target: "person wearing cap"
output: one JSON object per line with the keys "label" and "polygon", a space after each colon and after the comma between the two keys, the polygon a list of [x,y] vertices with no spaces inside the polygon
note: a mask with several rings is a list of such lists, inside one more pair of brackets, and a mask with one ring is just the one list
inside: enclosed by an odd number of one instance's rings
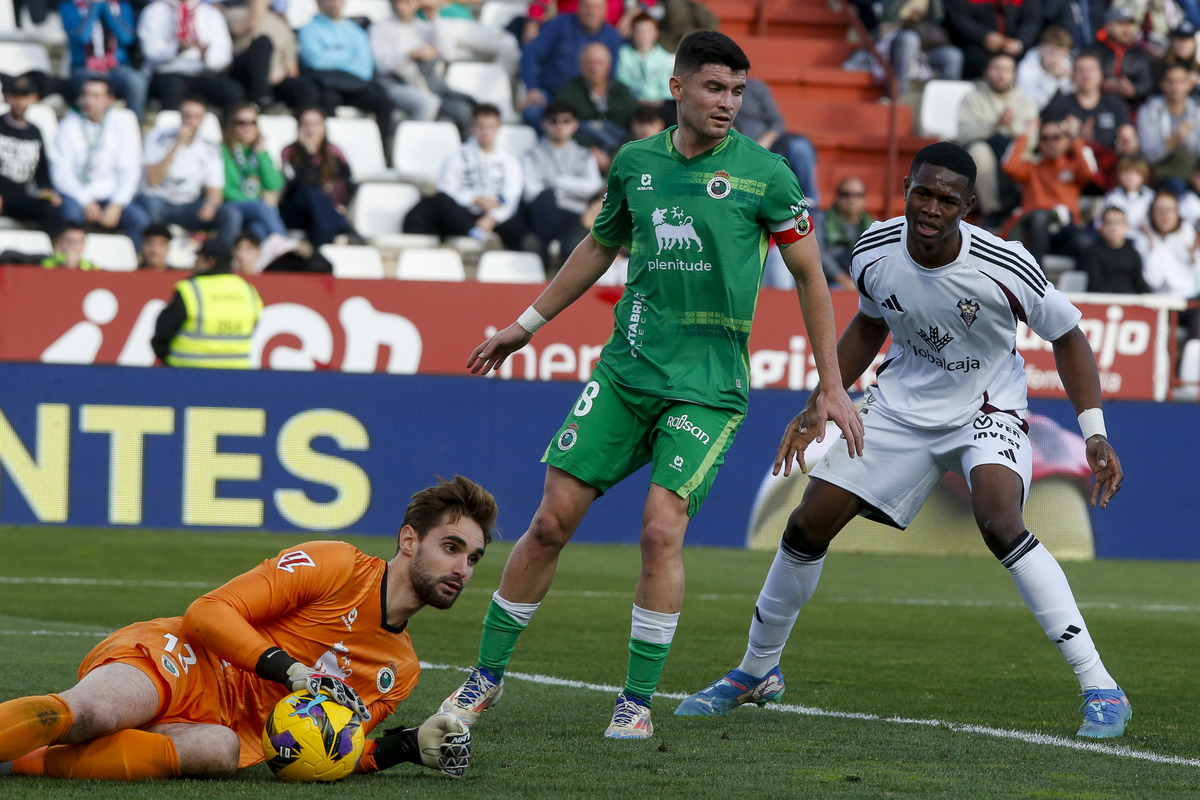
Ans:
{"label": "person wearing cap", "polygon": [[45,144],[40,129],[27,120],[25,116],[27,109],[38,100],[37,86],[30,75],[3,79],[3,96],[10,109],[0,119],[0,215],[24,222],[36,223],[41,230],[55,230],[61,223],[61,197],[52,189]]}
{"label": "person wearing cap", "polygon": [[233,369],[250,369],[251,339],[264,306],[256,289],[239,275],[233,274],[231,249],[222,242],[210,238],[201,248],[196,259],[196,272],[189,278],[178,282],[171,300],[158,317],[151,343],[154,354],[168,366]]}
{"label": "person wearing cap", "polygon": [[993,54],[1004,52],[1019,60],[1025,51],[1034,45],[1042,28],[1042,5],[1040,0],[997,0],[993,3],[983,3],[970,0],[946,0],[944,25],[952,43],[963,51],[962,80],[976,80],[982,76]]}
{"label": "person wearing cap", "polygon": [[[1200,58],[1198,58],[1198,47],[1196,38],[1197,28],[1192,22],[1185,20],[1170,31],[1167,50],[1161,59],[1155,60],[1152,64],[1155,84],[1159,85],[1167,68],[1177,63],[1182,64],[1190,70],[1194,75],[1200,75]],[[1193,96],[1200,94],[1200,87],[1193,88]]]}
{"label": "person wearing cap", "polygon": [[1137,44],[1138,30],[1133,12],[1127,7],[1112,7],[1105,16],[1105,26],[1097,35],[1095,45],[1084,51],[1094,53],[1099,57],[1104,77],[1102,90],[1119,96],[1133,107],[1140,105],[1153,89],[1154,83],[1150,58]]}

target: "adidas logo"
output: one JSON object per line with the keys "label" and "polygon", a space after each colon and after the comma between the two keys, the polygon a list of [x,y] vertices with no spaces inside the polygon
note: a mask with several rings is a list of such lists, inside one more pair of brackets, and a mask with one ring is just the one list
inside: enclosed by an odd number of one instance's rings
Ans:
{"label": "adidas logo", "polygon": [[[1014,463],[1017,461],[1013,450],[1011,448],[1000,451],[1000,455],[1002,455]],[[1075,629],[1075,632],[1078,632],[1078,629]],[[1065,637],[1070,639],[1070,636]]]}
{"label": "adidas logo", "polygon": [[1066,630],[1056,642],[1056,644],[1068,641],[1081,632],[1081,628],[1074,625],[1069,625]]}
{"label": "adidas logo", "polygon": [[881,305],[885,308],[898,313],[904,313],[905,309],[901,305],[895,294],[893,292],[889,297],[882,301]]}

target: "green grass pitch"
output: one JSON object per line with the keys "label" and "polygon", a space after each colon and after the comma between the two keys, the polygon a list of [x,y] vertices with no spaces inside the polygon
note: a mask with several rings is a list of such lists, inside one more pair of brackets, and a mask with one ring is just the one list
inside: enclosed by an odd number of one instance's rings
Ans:
{"label": "green grass pitch", "polygon": [[[636,547],[571,545],[565,552],[553,589],[516,648],[503,700],[475,726],[475,760],[460,782],[409,765],[327,786],[284,785],[260,764],[227,781],[184,781],[126,785],[0,777],[0,798],[349,798],[768,798],[1200,798],[1200,704],[1194,703],[1200,659],[1200,563],[1094,562],[1064,564],[1107,666],[1127,691],[1135,711],[1126,736],[1097,751],[1075,748],[1077,682],[1020,601],[1005,571],[992,559],[831,555],[815,598],[802,613],[781,665],[788,683],[783,708],[743,708],[722,719],[675,718],[677,700],[739,663],[747,624],[770,554],[700,548],[687,550],[688,597],[654,708],[656,734],[650,742],[609,742],[601,737],[626,666],[629,614],[639,558]],[[96,531],[56,528],[0,528],[0,700],[71,686],[78,662],[101,635],[131,621],[182,613],[192,598],[301,538],[271,534]],[[415,693],[385,725],[418,724],[456,686],[476,655],[480,622],[511,545],[493,545],[460,601],[449,611],[424,610],[410,625],[418,654],[428,666]],[[363,550],[389,558],[395,544],[384,538],[350,537]]]}

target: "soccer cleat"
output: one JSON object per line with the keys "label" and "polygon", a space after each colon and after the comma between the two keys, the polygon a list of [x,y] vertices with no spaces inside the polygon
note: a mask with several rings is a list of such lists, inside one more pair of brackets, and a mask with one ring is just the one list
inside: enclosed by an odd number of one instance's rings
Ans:
{"label": "soccer cleat", "polygon": [[469,727],[477,721],[480,714],[499,700],[503,692],[503,678],[498,680],[488,671],[479,667],[472,667],[468,679],[439,706],[439,713],[451,713]]}
{"label": "soccer cleat", "polygon": [[1089,738],[1118,738],[1124,733],[1125,727],[1132,714],[1131,707],[1123,691],[1119,688],[1110,690],[1091,687],[1082,691],[1083,701],[1079,709],[1085,718],[1077,733],[1078,736]]}
{"label": "soccer cleat", "polygon": [[676,709],[675,715],[686,716],[724,716],[739,705],[750,703],[762,706],[769,702],[779,701],[784,692],[784,680],[778,665],[762,678],[757,678],[735,669],[710,684],[704,689],[684,699]]}
{"label": "soccer cleat", "polygon": [[650,738],[653,734],[653,727],[650,707],[634,697],[628,696],[625,692],[621,692],[618,696],[612,720],[605,732],[604,737],[612,739],[641,739]]}

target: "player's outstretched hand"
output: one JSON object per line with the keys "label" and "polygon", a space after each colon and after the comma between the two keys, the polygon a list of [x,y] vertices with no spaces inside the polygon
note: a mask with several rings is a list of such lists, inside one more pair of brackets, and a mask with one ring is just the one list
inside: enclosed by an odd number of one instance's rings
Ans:
{"label": "player's outstretched hand", "polygon": [[428,718],[420,727],[417,732],[421,761],[425,766],[437,769],[446,774],[456,778],[461,777],[469,765],[471,754],[471,735],[469,730],[455,715],[448,713],[437,713]]}
{"label": "player's outstretched hand", "polygon": [[518,324],[514,323],[498,332],[473,350],[466,365],[472,374],[498,369],[510,355],[525,346],[533,336]]}
{"label": "player's outstretched hand", "polygon": [[1088,463],[1094,474],[1096,482],[1092,491],[1090,501],[1092,507],[1106,508],[1109,502],[1121,488],[1124,477],[1123,471],[1118,457],[1105,436],[1096,433],[1086,441],[1086,455]]}
{"label": "player's outstretched hand", "polygon": [[824,391],[817,390],[811,395],[803,411],[788,424],[776,454],[773,474],[778,475],[782,468],[784,476],[789,476],[793,462],[799,465],[803,473],[808,471],[803,455],[805,450],[812,441],[823,441],[827,422],[832,421],[840,428],[847,442],[848,452],[851,457],[861,456],[863,445],[863,425],[857,410],[846,392],[839,387],[832,396],[827,397]]}

